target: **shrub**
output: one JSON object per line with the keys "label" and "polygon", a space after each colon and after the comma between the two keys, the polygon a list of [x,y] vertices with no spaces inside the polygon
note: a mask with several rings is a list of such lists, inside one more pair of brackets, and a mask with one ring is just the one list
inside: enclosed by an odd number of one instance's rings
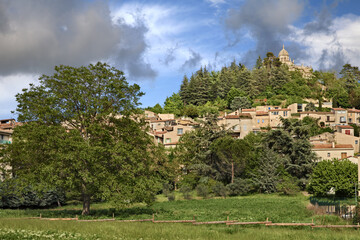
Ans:
{"label": "shrub", "polygon": [[190,200],[191,198],[191,193],[190,195],[191,189],[188,185],[183,185],[180,189],[180,191],[183,195],[184,199]]}
{"label": "shrub", "polygon": [[201,184],[197,186],[196,189],[198,196],[200,196],[204,198],[207,198],[209,194],[209,189],[206,185],[202,184]]}
{"label": "shrub", "polygon": [[238,179],[238,178],[234,180],[234,183],[231,183],[226,186],[227,189],[230,196],[245,195],[251,192],[252,188],[252,184],[250,180],[248,179]]}
{"label": "shrub", "polygon": [[175,194],[174,193],[170,193],[168,194],[167,195],[168,201],[174,201],[175,199]]}
{"label": "shrub", "polygon": [[296,178],[289,176],[283,176],[279,181],[279,182],[276,187],[278,191],[283,193],[285,195],[293,195],[299,192],[300,191],[300,187],[298,185],[298,181]]}
{"label": "shrub", "polygon": [[213,187],[212,189],[216,197],[217,196],[226,197],[227,195],[227,190],[223,183],[219,182],[217,182]]}
{"label": "shrub", "polygon": [[173,189],[173,185],[168,183],[163,183],[163,188],[162,190],[164,195],[167,196],[169,195],[167,194],[170,194]]}

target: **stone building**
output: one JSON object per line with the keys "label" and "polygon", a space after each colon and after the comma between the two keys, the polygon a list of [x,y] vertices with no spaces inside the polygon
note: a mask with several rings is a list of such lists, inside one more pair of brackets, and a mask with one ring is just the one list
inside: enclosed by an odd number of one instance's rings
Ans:
{"label": "stone building", "polygon": [[312,75],[312,71],[313,71],[312,67],[305,66],[301,65],[302,66],[295,65],[294,60],[292,60],[289,56],[289,54],[285,49],[283,44],[283,48],[279,53],[278,57],[280,61],[280,62],[287,65],[289,69],[289,71],[296,71],[296,70],[300,71],[300,72],[304,78],[310,78]]}

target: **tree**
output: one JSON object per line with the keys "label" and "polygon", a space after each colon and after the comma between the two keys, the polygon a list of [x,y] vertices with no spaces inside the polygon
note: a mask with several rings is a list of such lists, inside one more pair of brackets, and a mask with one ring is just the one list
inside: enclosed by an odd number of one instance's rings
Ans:
{"label": "tree", "polygon": [[160,177],[163,154],[154,145],[151,139],[145,131],[143,122],[139,120],[133,120],[138,100],[142,94],[138,85],[129,85],[122,72],[103,63],[76,68],[62,65],[55,67],[55,73],[51,76],[43,75],[38,86],[32,85],[15,96],[19,104],[16,110],[19,115],[18,119],[26,124],[15,129],[13,137],[13,143],[7,148],[3,161],[11,165],[13,173],[20,178],[30,183],[39,183],[41,187],[60,186],[64,189],[76,191],[82,194],[83,208],[82,214],[89,214],[91,198],[113,199],[121,204],[143,201],[150,203],[154,194],[158,189],[158,181]]}
{"label": "tree", "polygon": [[313,105],[315,104],[311,102],[307,104],[305,108],[305,111],[315,111],[316,109],[315,105]]}
{"label": "tree", "polygon": [[235,97],[232,101],[230,106],[232,110],[236,110],[242,108],[240,109],[247,108],[251,108],[252,104],[251,103],[247,97]]}
{"label": "tree", "polygon": [[164,103],[164,112],[167,113],[172,113],[178,116],[180,116],[183,108],[183,103],[179,94],[177,93],[172,93],[174,94],[170,97],[167,97]]}
{"label": "tree", "polygon": [[315,167],[311,176],[311,180],[308,188],[309,192],[310,192],[317,196],[326,196],[331,188],[335,189],[335,195],[337,196],[346,197],[353,196],[354,192],[355,185],[353,184],[357,183],[358,176],[357,165],[353,163],[348,160],[341,160],[336,159],[332,160],[327,160],[319,162]]}

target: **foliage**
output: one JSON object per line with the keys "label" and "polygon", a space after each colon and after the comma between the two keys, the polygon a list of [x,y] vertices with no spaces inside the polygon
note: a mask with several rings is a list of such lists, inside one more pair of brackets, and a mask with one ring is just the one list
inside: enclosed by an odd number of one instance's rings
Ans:
{"label": "foliage", "polygon": [[248,99],[247,97],[235,97],[232,101],[230,105],[230,108],[235,111],[236,110],[246,108],[251,108],[251,103]]}
{"label": "foliage", "polygon": [[160,104],[158,103],[152,107],[149,107],[145,109],[153,112],[157,114],[160,114],[164,112],[164,111]]}
{"label": "foliage", "polygon": [[223,183],[221,182],[215,182],[217,183],[213,186],[212,190],[216,197],[217,196],[226,197],[227,195],[227,190]]}
{"label": "foliage", "polygon": [[22,186],[17,178],[13,178],[11,179],[7,179],[1,182],[0,183],[0,208],[35,208],[55,206],[61,206],[65,201],[65,193],[59,189],[51,189],[41,192],[37,192],[33,187],[29,186]]}
{"label": "foliage", "polygon": [[246,195],[254,191],[254,187],[253,184],[250,179],[244,179],[236,178],[233,183],[231,183],[226,186],[229,196],[241,196]]}
{"label": "foliage", "polygon": [[353,196],[355,187],[354,184],[357,183],[358,176],[357,175],[357,164],[352,163],[348,160],[340,160],[335,159],[333,160],[325,160],[318,163],[315,167],[311,176],[311,180],[309,185],[308,190],[316,196],[326,196],[332,187],[335,189],[335,195],[344,197],[345,196]]}
{"label": "foliage", "polygon": [[191,187],[188,187],[190,186],[184,184],[180,189],[180,191],[183,195],[183,198],[187,200],[190,200],[191,198]]}
{"label": "foliage", "polygon": [[209,190],[208,186],[207,186],[204,184],[200,184],[196,187],[197,195],[203,197],[203,198],[207,198],[209,194]]}
{"label": "foliage", "polygon": [[172,93],[174,94],[170,97],[167,97],[164,103],[164,107],[163,112],[166,113],[172,113],[176,115],[176,116],[180,116],[182,112],[183,108],[183,102],[179,94],[177,93]]}
{"label": "foliage", "polygon": [[12,166],[12,173],[32,185],[40,188],[61,187],[65,190],[72,190],[81,193],[84,205],[83,214],[89,214],[91,198],[112,199],[121,205],[134,202],[152,202],[154,194],[161,188],[158,182],[167,171],[163,171],[165,155],[159,148],[155,147],[151,139],[144,130],[144,123],[139,120],[134,121],[131,116],[138,104],[138,99],[142,94],[138,85],[128,85],[122,72],[103,63],[83,67],[76,68],[62,65],[55,68],[55,73],[51,76],[43,75],[38,86],[32,85],[15,96],[18,102],[17,111],[20,121],[27,123],[16,128],[13,135],[13,143],[7,148],[3,159],[4,163]]}
{"label": "foliage", "polygon": [[305,111],[315,111],[316,109],[315,105],[311,102],[307,104],[305,108]]}

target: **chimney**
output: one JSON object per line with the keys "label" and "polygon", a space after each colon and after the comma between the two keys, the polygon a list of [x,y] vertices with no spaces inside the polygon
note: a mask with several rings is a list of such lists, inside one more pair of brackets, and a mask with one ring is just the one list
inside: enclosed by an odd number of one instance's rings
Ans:
{"label": "chimney", "polygon": [[332,142],[332,148],[335,148],[335,142]]}

